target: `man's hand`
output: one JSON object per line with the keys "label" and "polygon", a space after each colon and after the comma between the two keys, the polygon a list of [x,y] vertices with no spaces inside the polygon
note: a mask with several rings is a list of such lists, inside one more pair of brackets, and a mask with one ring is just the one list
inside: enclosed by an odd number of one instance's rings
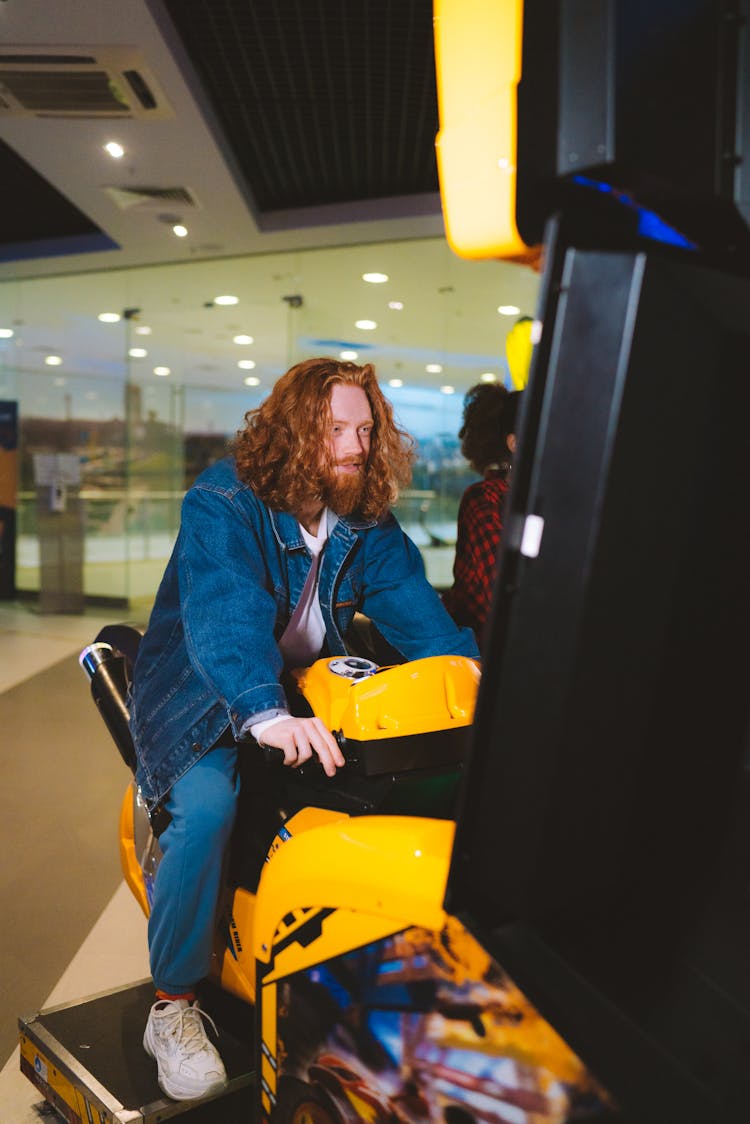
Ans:
{"label": "man's hand", "polygon": [[284,765],[296,767],[308,760],[314,755],[319,759],[327,776],[333,776],[338,768],[346,763],[340,748],[332,734],[320,719],[315,717],[291,717],[275,723],[262,733],[260,744],[274,747],[284,751]]}

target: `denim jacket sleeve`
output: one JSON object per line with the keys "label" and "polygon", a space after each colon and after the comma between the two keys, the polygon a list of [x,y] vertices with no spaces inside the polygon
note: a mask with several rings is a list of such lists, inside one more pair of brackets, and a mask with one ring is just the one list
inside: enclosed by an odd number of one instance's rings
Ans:
{"label": "denim jacket sleeve", "polygon": [[237,737],[248,719],[287,705],[279,682],[283,661],[274,637],[276,604],[263,546],[259,511],[253,510],[257,502],[248,489],[238,496],[196,486],[188,492],[183,505],[181,544],[177,560],[185,641],[190,662],[217,698],[225,702]]}
{"label": "denim jacket sleeve", "polygon": [[417,547],[401,528],[394,516],[388,515],[366,537],[362,611],[373,620],[387,641],[408,660],[434,655],[448,654],[479,658],[479,653],[472,629],[457,627],[426,577],[423,562]]}

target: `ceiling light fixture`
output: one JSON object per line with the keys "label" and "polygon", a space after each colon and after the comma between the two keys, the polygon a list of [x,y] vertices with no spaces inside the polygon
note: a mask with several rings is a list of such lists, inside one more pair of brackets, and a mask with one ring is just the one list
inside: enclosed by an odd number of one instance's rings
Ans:
{"label": "ceiling light fixture", "polygon": [[233,343],[240,345],[251,345],[254,341],[254,337],[244,334],[240,334],[233,337]]}
{"label": "ceiling light fixture", "polygon": [[253,370],[256,366],[255,360],[247,359],[238,361],[238,367],[242,369],[249,370]]}
{"label": "ceiling light fixture", "polygon": [[172,230],[175,235],[180,238],[185,238],[188,234],[188,228],[184,225],[180,223],[172,225]]}
{"label": "ceiling light fixture", "polygon": [[135,347],[128,350],[128,355],[132,358],[143,358],[147,357],[148,353],[146,349],[142,348]]}
{"label": "ceiling light fixture", "polygon": [[431,363],[426,365],[425,369],[427,373],[436,374],[441,373],[443,369],[442,365],[435,363]]}
{"label": "ceiling light fixture", "polygon": [[480,381],[484,383],[491,383],[496,381],[498,376],[493,372],[485,372],[480,375]]}
{"label": "ceiling light fixture", "polygon": [[403,381],[399,378],[395,378],[388,380],[388,385],[393,388],[399,388],[403,387]]}
{"label": "ceiling light fixture", "polygon": [[374,321],[365,319],[355,321],[355,327],[361,330],[373,330],[377,328],[377,323]]}
{"label": "ceiling light fixture", "polygon": [[158,366],[153,369],[153,373],[158,376],[163,377],[167,376],[171,373],[171,369],[167,366]]}
{"label": "ceiling light fixture", "polygon": [[504,316],[512,316],[520,314],[520,309],[517,305],[502,305],[497,308],[498,313]]}
{"label": "ceiling light fixture", "polygon": [[140,335],[151,335],[152,331],[151,327],[144,325],[140,325],[135,327],[135,334]]}
{"label": "ceiling light fixture", "polygon": [[388,302],[388,309],[399,311],[403,310],[404,306],[403,302],[396,300]]}
{"label": "ceiling light fixture", "polygon": [[14,333],[13,329],[5,328],[0,328],[0,339],[8,339],[13,337]]}
{"label": "ceiling light fixture", "polygon": [[245,385],[250,387],[254,387],[260,385],[260,379],[255,376],[248,376],[243,380]]}
{"label": "ceiling light fixture", "polygon": [[110,141],[104,145],[104,148],[112,158],[118,159],[122,157],[125,151],[122,145],[115,141]]}
{"label": "ceiling light fixture", "polygon": [[120,314],[113,312],[104,312],[99,314],[97,318],[100,322],[107,323],[114,323],[119,322],[121,318]]}
{"label": "ceiling light fixture", "polygon": [[362,275],[363,280],[369,283],[378,284],[387,282],[389,279],[388,275],[380,272],[367,272]]}
{"label": "ceiling light fixture", "polygon": [[359,353],[355,350],[348,349],[340,351],[339,355],[341,360],[348,361],[355,361],[359,358]]}
{"label": "ceiling light fixture", "polygon": [[455,393],[455,388],[450,385],[445,385],[440,387],[440,393],[447,395],[451,395]]}
{"label": "ceiling light fixture", "polygon": [[216,297],[215,296],[213,303],[222,306],[227,306],[239,304],[239,298],[233,295],[221,295]]}
{"label": "ceiling light fixture", "polygon": [[61,365],[63,361],[61,357],[57,355],[49,355],[45,357],[45,364],[52,366],[57,366]]}

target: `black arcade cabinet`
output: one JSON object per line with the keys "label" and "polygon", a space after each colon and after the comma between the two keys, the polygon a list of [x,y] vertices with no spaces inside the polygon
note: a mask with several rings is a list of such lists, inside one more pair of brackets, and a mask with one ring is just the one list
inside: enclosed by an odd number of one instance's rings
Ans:
{"label": "black arcade cabinet", "polygon": [[[522,412],[506,534],[446,901],[609,1089],[629,1124],[729,1124],[750,1114],[750,533],[750,270],[746,135],[750,104],[747,5],[736,3],[574,3],[525,5],[524,60],[529,131],[536,95],[540,126],[537,151],[519,113],[519,190],[524,183],[527,230],[547,222],[538,344]],[[574,174],[563,165],[572,153],[585,155]],[[544,73],[525,64],[532,58],[550,64]]]}
{"label": "black arcade cabinet", "polygon": [[704,1124],[746,1118],[750,1081],[750,940],[748,773],[750,562],[747,497],[750,493],[750,281],[655,256],[554,247],[542,308],[545,338],[525,405],[505,542],[446,904],[465,922],[620,1102],[632,1124],[677,1120]]}

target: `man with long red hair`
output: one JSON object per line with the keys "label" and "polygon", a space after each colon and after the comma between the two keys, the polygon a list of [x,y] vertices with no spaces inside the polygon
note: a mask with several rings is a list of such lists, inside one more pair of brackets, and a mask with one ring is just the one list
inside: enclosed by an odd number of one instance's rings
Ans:
{"label": "man with long red hair", "polygon": [[285,765],[294,767],[315,756],[329,777],[345,762],[337,742],[319,718],[292,716],[282,682],[285,669],[307,665],[323,654],[345,655],[355,612],[364,613],[387,644],[406,660],[441,654],[479,655],[471,630],[457,628],[427,580],[419,553],[389,509],[410,477],[413,441],[395,422],[372,367],[322,358],[299,363],[280,378],[261,407],[248,412],[229,457],[204,470],[184,497],[180,532],[158,592],[135,666],[131,700],[131,727],[138,757],[136,778],[147,807],[167,812],[149,922],[150,961],[157,994],[144,1034],[144,1048],[156,1059],[160,1086],[171,1098],[188,1100],[218,1089],[227,1081],[223,1062],[206,1034],[194,987],[208,972],[225,849],[234,823],[239,788],[237,755],[267,744],[283,751]]}

